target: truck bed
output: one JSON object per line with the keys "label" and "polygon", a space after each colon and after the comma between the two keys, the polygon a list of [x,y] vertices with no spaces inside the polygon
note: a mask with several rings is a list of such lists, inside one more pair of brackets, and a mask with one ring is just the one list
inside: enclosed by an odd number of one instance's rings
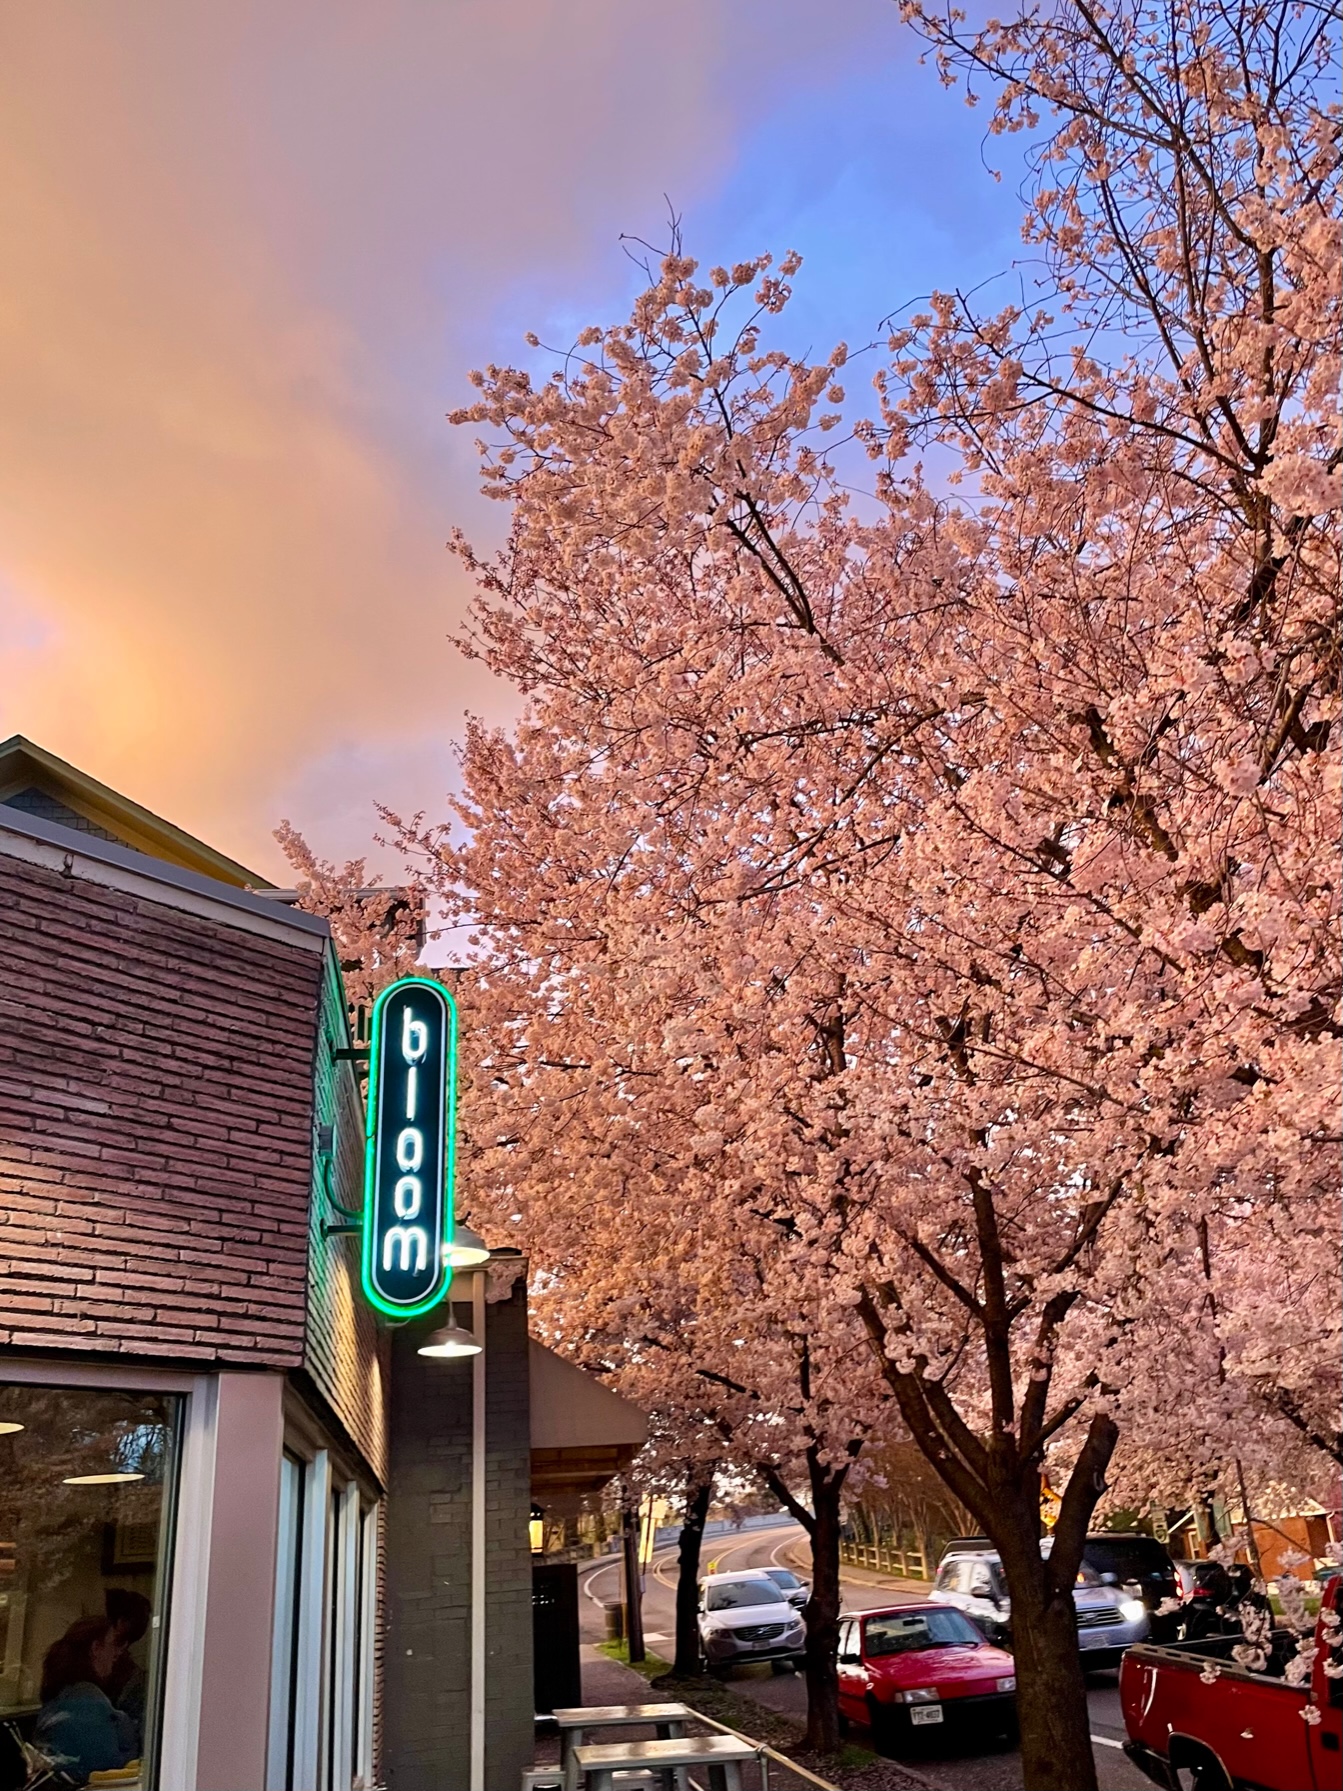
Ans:
{"label": "truck bed", "polygon": [[[1295,1651],[1295,1640],[1284,1633],[1275,1643],[1273,1664],[1261,1673],[1237,1665],[1230,1656],[1241,1637],[1222,1637],[1168,1645],[1138,1644],[1128,1650],[1121,1665],[1120,1696],[1130,1741],[1125,1751],[1156,1783],[1172,1784],[1166,1765],[1187,1767],[1211,1754],[1231,1783],[1279,1791],[1334,1791],[1343,1784],[1339,1753],[1326,1751],[1329,1739],[1300,1715],[1310,1699],[1309,1687],[1288,1685],[1281,1676],[1285,1662]],[[1324,1719],[1330,1731],[1338,1729],[1337,1712],[1329,1710]],[[1215,1669],[1214,1680],[1203,1676]]]}

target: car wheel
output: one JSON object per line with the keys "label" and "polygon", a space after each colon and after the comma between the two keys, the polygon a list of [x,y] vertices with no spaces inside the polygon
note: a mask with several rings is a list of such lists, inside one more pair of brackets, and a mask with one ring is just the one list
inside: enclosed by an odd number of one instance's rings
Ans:
{"label": "car wheel", "polygon": [[1173,1775],[1180,1791],[1233,1791],[1230,1782],[1216,1760],[1205,1756],[1174,1768]]}
{"label": "car wheel", "polygon": [[888,1754],[894,1752],[895,1732],[895,1722],[891,1711],[869,1696],[867,1701],[868,1709],[868,1724],[874,1749],[879,1753]]}

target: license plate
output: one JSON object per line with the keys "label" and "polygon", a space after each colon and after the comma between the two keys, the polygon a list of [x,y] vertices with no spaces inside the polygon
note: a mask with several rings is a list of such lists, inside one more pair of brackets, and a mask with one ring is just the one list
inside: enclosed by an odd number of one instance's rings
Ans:
{"label": "license plate", "polygon": [[939,1724],[943,1723],[943,1710],[939,1703],[928,1705],[916,1705],[911,1707],[911,1715],[912,1723],[916,1726],[922,1726]]}

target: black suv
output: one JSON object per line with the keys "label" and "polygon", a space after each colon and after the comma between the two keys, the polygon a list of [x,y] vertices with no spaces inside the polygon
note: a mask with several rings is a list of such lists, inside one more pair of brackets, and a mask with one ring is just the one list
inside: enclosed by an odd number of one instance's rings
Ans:
{"label": "black suv", "polygon": [[1152,1616],[1152,1635],[1157,1640],[1169,1626],[1173,1635],[1173,1617],[1157,1618],[1154,1613],[1163,1600],[1180,1598],[1180,1587],[1174,1564],[1166,1548],[1152,1538],[1137,1532],[1103,1532],[1087,1536],[1082,1559],[1098,1576],[1103,1584],[1133,1588],[1133,1595],[1140,1597]]}

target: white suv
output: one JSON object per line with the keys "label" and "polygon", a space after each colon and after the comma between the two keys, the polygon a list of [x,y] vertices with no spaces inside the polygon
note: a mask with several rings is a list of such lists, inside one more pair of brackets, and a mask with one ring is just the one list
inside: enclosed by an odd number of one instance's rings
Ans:
{"label": "white suv", "polygon": [[701,1586],[699,1629],[705,1658],[711,1672],[722,1672],[734,1664],[756,1660],[797,1665],[802,1661],[805,1645],[805,1626],[797,1610],[787,1602],[787,1593],[761,1570],[707,1575]]}
{"label": "white suv", "polygon": [[[1010,1603],[1003,1569],[997,1552],[982,1539],[966,1539],[950,1544],[938,1568],[930,1600],[956,1607],[972,1619],[991,1641],[1010,1647]],[[1076,1610],[1078,1643],[1086,1669],[1100,1669],[1116,1665],[1125,1648],[1148,1637],[1150,1620],[1144,1602],[1121,1588],[1102,1583],[1098,1574],[1083,1562],[1073,1592]],[[1047,1555],[1053,1539],[1045,1537],[1040,1546]]]}

